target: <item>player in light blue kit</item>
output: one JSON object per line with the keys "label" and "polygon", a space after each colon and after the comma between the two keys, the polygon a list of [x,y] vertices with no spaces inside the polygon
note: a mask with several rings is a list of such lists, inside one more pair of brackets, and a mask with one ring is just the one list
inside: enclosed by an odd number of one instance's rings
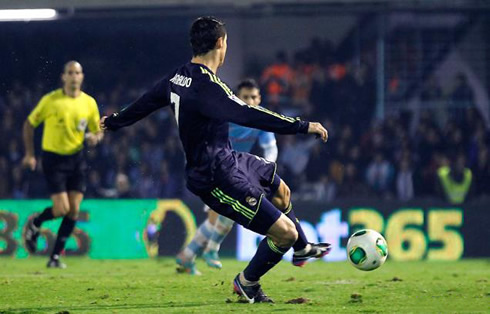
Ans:
{"label": "player in light blue kit", "polygon": [[[224,239],[233,227],[234,221],[218,214],[205,205],[205,209],[208,213],[208,217],[199,227],[193,239],[186,248],[177,255],[178,271],[187,273],[193,275],[198,275],[202,274],[195,268],[195,260],[196,256],[202,253],[203,258],[210,267],[221,269],[222,265],[219,259],[218,253],[220,246]],[[229,136],[234,150],[241,152],[250,152],[257,141],[263,151],[263,155],[266,160],[273,162],[277,161],[278,151],[275,137],[273,133],[246,127],[230,123]],[[261,102],[260,90],[258,85],[253,79],[248,79],[241,82],[237,88],[237,96],[247,104],[253,106],[258,106]]]}

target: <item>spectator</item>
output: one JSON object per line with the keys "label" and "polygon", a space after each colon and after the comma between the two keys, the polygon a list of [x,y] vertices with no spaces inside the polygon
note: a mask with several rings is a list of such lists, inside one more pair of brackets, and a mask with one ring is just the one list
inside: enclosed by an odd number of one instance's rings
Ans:
{"label": "spectator", "polygon": [[137,197],[142,198],[158,198],[159,194],[159,185],[157,180],[154,176],[147,164],[142,164],[140,167],[140,172],[141,176],[140,176],[138,181],[139,183],[137,187]]}
{"label": "spectator", "polygon": [[88,178],[87,189],[85,195],[86,198],[98,198],[107,197],[107,193],[104,193],[103,189],[101,186],[101,182],[99,172],[96,172],[98,171],[91,169],[88,174]]}
{"label": "spectator", "polygon": [[305,56],[305,53],[295,53],[295,59],[293,73],[291,83],[291,101],[293,106],[300,110],[299,112],[302,114],[306,114],[311,111],[311,105],[309,101],[310,96],[312,87],[312,80],[313,74],[315,70],[315,66],[311,62],[307,62],[307,56]]}
{"label": "spectator", "polygon": [[322,151],[323,146],[317,143],[311,148],[311,154],[306,167],[306,179],[308,183],[306,186],[306,191],[301,191],[304,193],[312,193],[314,200],[332,201],[335,195],[335,186],[329,179],[327,174],[328,166],[328,157],[323,149]]}
{"label": "spectator", "polygon": [[304,141],[298,140],[294,137],[285,137],[285,139],[282,151],[279,154],[279,161],[285,168],[286,172],[286,176],[291,174],[292,180],[290,188],[295,191],[296,186],[300,186],[303,181],[305,176],[304,173],[309,160],[311,148],[316,144],[316,140],[313,139],[308,141]]}
{"label": "spectator", "polygon": [[117,198],[134,198],[133,194],[131,190],[131,185],[128,177],[125,173],[121,172],[120,172],[116,175],[116,179],[115,186]]}
{"label": "spectator", "polygon": [[265,102],[273,110],[277,109],[278,104],[285,102],[290,91],[290,87],[293,75],[293,70],[287,62],[287,57],[285,51],[281,51],[277,53],[275,62],[269,66],[265,68],[261,78],[261,83],[264,87],[266,97]]}
{"label": "spectator", "polygon": [[20,166],[17,166],[13,168],[12,173],[12,195],[14,199],[23,199],[27,197],[28,185],[27,183],[24,179],[22,169]]}
{"label": "spectator", "polygon": [[390,191],[390,184],[393,178],[393,168],[389,161],[385,159],[384,155],[380,152],[375,154],[375,155],[371,163],[367,166],[366,176],[367,182],[370,188],[380,196],[388,196]]}
{"label": "spectator", "polygon": [[464,155],[460,154],[451,162],[450,166],[443,166],[438,169],[439,187],[440,193],[445,200],[452,204],[462,204],[467,200],[470,189],[473,183],[473,175],[471,170],[465,167],[465,159]]}
{"label": "spectator", "polygon": [[396,180],[397,195],[399,200],[406,201],[413,199],[414,195],[413,177],[413,173],[408,159],[404,158],[400,163],[399,168],[397,175]]}

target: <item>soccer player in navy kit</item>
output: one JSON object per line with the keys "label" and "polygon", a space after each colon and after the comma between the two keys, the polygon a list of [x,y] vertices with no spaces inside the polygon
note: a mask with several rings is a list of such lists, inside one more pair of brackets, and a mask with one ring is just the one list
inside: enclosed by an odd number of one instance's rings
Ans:
{"label": "soccer player in navy kit", "polygon": [[101,119],[101,129],[114,130],[131,125],[156,110],[171,105],[178,125],[180,138],[186,155],[186,179],[188,189],[199,197],[212,209],[253,231],[266,236],[259,245],[255,255],[245,269],[235,277],[233,283],[235,292],[251,303],[273,301],[262,291],[259,281],[262,276],[279,262],[284,254],[292,247],[296,251],[294,256],[298,265],[310,258],[319,258],[328,253],[329,244],[309,244],[292,209],[288,187],[275,172],[276,165],[251,154],[237,152],[232,149],[228,136],[229,129],[228,122],[281,134],[316,134],[326,143],[328,136],[327,130],[320,124],[289,117],[270,111],[262,107],[249,106],[234,95],[227,85],[216,76],[217,69],[224,63],[227,47],[227,36],[224,24],[213,17],[201,17],[191,25],[190,38],[193,55],[192,61],[170,73],[132,104],[118,112]]}
{"label": "soccer player in navy kit", "polygon": [[[201,253],[208,266],[219,269],[223,268],[218,253],[221,244],[234,225],[234,221],[224,216],[219,215],[206,205],[204,209],[209,215],[199,226],[193,238],[190,242],[176,257],[177,267],[177,272],[187,273],[191,275],[201,275],[201,272],[196,268],[195,259]],[[229,136],[233,149],[238,152],[250,152],[257,141],[263,152],[263,157],[267,160],[273,162],[277,161],[278,149],[274,133],[246,127],[232,123],[230,123]],[[259,106],[261,102],[261,98],[259,85],[252,79],[246,79],[239,83],[236,90],[237,96],[249,106]]]}

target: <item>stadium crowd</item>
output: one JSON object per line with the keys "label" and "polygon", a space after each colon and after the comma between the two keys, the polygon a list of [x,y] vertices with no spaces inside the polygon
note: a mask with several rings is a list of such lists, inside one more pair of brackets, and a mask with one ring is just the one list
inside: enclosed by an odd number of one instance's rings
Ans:
{"label": "stadium crowd", "polygon": [[[330,201],[339,198],[365,197],[396,198],[406,201],[418,197],[444,197],[440,169],[446,165],[470,170],[472,175],[467,199],[490,195],[490,177],[489,134],[481,114],[474,105],[474,96],[463,75],[456,76],[454,89],[444,94],[435,80],[427,80],[420,97],[423,102],[440,102],[448,104],[444,113],[424,110],[416,120],[408,111],[389,115],[382,121],[374,120],[376,98],[374,74],[374,58],[367,53],[357,64],[337,61],[328,42],[314,40],[310,46],[294,54],[293,62],[289,62],[285,52],[278,53],[275,61],[263,68],[260,79],[265,106],[286,114],[324,122],[330,134],[330,141],[325,146],[318,141],[299,137],[278,136],[279,156],[279,174],[288,182],[298,198]],[[174,198],[188,195],[183,179],[184,157],[172,115],[169,110],[160,110],[134,127],[105,135],[102,145],[85,151],[88,163],[87,198]],[[17,82],[0,99],[0,198],[44,198],[48,196],[39,165],[34,173],[22,169],[20,164],[23,154],[21,127],[27,115],[47,90],[42,84],[30,89]],[[120,105],[135,99],[144,90],[120,85],[108,93],[99,92],[94,94],[102,114],[112,113]],[[40,153],[38,135],[36,153]],[[390,93],[393,86],[389,85],[386,92]]]}
{"label": "stadium crowd", "polygon": [[[261,77],[267,105],[286,114],[296,114],[323,121],[330,133],[330,142],[326,145],[291,137],[280,137],[279,171],[292,186],[292,190],[301,191],[295,195],[303,199],[332,200],[337,198],[366,197],[396,198],[405,201],[418,197],[438,197],[455,203],[490,195],[490,161],[488,151],[490,147],[490,138],[484,119],[475,105],[474,94],[464,74],[455,75],[451,90],[443,91],[435,78],[428,79],[423,85],[419,96],[421,109],[418,116],[409,111],[398,110],[389,114],[381,121],[374,119],[376,96],[374,55],[363,54],[359,63],[339,62],[329,43],[314,40],[309,47],[294,54],[293,62],[288,62],[284,53],[278,53],[275,62],[265,68]],[[403,84],[398,77],[388,80],[386,91],[387,103],[402,101],[397,85]],[[457,189],[446,184],[445,169],[449,169],[464,192],[463,200],[451,199],[450,195],[458,194]]]}

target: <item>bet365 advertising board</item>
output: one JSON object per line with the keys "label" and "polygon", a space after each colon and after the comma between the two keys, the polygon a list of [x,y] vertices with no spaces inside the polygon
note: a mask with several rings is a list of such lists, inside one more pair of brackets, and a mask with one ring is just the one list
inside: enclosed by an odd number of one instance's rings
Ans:
{"label": "bet365 advertising board", "polygon": [[[381,232],[387,238],[390,259],[401,261],[414,260],[457,260],[464,257],[477,257],[490,256],[490,250],[487,243],[490,238],[490,209],[487,202],[475,202],[461,206],[453,206],[432,201],[415,201],[407,203],[366,199],[331,203],[307,202],[294,202],[294,208],[309,240],[313,242],[319,241],[333,244],[333,251],[325,257],[325,261],[341,261],[346,259],[345,247],[348,236],[357,230],[367,228]],[[206,218],[202,208],[203,204],[197,200],[166,200],[146,199],[142,200],[85,200],[82,204],[77,227],[67,243],[65,254],[101,259],[125,259],[175,255],[192,237],[198,224]],[[24,228],[34,214],[51,205],[49,200],[0,200],[0,256],[24,258],[32,254],[25,249],[23,238]],[[261,237],[241,227],[235,227],[222,245],[222,255],[233,256],[240,260],[250,260]],[[36,255],[47,255],[53,247],[60,219],[43,224]]]}

